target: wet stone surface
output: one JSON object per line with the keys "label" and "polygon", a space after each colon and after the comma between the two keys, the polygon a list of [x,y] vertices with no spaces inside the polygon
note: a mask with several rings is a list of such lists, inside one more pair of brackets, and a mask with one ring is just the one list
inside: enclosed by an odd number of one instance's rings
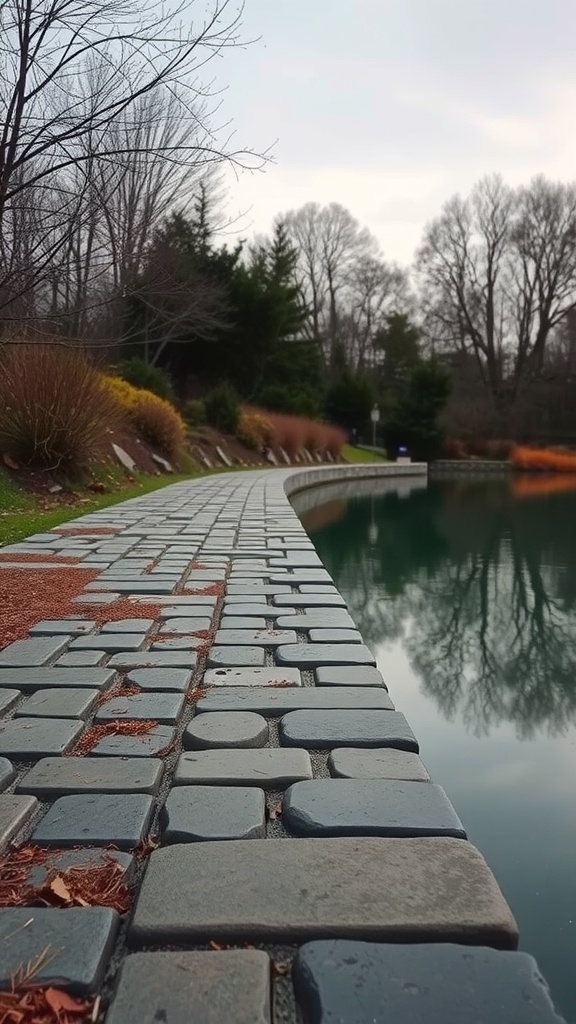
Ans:
{"label": "wet stone surface", "polygon": [[173,1024],[188,1024],[192,1020],[201,1024],[221,1024],[232,1021],[236,1024],[270,1024],[270,961],[266,953],[256,950],[230,950],[218,952],[155,952],[134,954],[124,961],[116,994],[105,1024],[144,1024],[164,1021]]}
{"label": "wet stone surface", "polygon": [[517,1022],[524,1024],[561,1024],[561,1019],[554,1011],[549,994],[532,957],[523,953],[499,952],[485,948],[473,948],[450,944],[393,945],[345,941],[321,941],[307,944],[300,948],[295,960],[294,977],[297,999],[302,1009],[305,1024],[339,1021],[343,1024],[358,1024],[369,1021],[393,1021],[399,1024],[446,1024],[453,1021],[459,1024],[484,1024],[488,1021]]}
{"label": "wet stone surface", "polygon": [[404,837],[445,836],[466,839],[466,832],[442,788],[431,783],[403,782],[394,780],[352,779],[331,779],[297,783],[286,792],[283,802],[283,823],[288,830],[296,835],[311,836],[371,836]]}
{"label": "wet stone surface", "polygon": [[418,743],[404,716],[400,713],[392,711],[334,710],[314,710],[307,711],[293,711],[283,717],[280,723],[280,739],[282,744],[288,746],[301,746],[311,749],[330,749],[341,746],[362,747],[391,747],[418,753]]}

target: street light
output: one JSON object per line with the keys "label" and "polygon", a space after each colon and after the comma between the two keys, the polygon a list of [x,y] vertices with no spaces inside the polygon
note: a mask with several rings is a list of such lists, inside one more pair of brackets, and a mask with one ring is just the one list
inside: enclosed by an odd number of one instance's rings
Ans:
{"label": "street light", "polygon": [[380,412],[379,408],[377,404],[375,404],[372,409],[371,413],[372,429],[372,447],[375,448],[376,446],[376,427],[380,419]]}

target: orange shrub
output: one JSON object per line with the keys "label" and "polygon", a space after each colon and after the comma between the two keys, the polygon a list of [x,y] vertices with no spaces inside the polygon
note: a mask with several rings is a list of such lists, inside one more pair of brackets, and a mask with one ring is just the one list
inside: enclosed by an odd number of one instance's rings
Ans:
{"label": "orange shrub", "polygon": [[347,441],[347,436],[344,430],[328,425],[325,429],[325,450],[331,454],[335,459],[340,457],[343,448]]}
{"label": "orange shrub", "polygon": [[267,411],[265,414],[272,425],[274,432],[274,439],[276,444],[284,449],[291,458],[295,458],[305,445],[307,438],[306,420],[294,416]]}
{"label": "orange shrub", "polygon": [[518,469],[530,471],[542,471],[576,473],[576,454],[553,451],[542,449],[534,449],[520,446],[516,446],[511,453],[510,460],[513,466]]}

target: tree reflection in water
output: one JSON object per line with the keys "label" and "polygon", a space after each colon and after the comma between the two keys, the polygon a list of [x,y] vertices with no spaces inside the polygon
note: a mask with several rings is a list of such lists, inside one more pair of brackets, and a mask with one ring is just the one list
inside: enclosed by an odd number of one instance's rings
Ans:
{"label": "tree reflection in water", "polygon": [[480,736],[503,721],[514,723],[518,737],[525,738],[542,729],[553,735],[563,732],[576,718],[576,490],[521,489],[514,480],[467,480],[431,482],[428,488],[402,497],[394,494],[348,501],[341,518],[311,534],[323,559],[335,577],[367,642],[373,645],[401,640],[425,694],[432,696],[446,718],[461,716],[469,730]]}

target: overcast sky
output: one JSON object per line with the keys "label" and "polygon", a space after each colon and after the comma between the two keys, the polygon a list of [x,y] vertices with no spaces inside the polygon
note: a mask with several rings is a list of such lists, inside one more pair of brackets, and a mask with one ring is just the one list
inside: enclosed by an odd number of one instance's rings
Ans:
{"label": "overcast sky", "polygon": [[499,170],[511,184],[529,180],[536,172],[563,179],[576,178],[576,3],[572,0],[245,0],[244,37],[261,38],[247,49],[227,52],[211,69],[228,88],[222,99],[222,112],[234,122],[236,144],[263,150],[274,143],[274,163],[261,173],[243,175],[238,183],[228,175],[230,211],[248,210],[244,233],[269,232],[274,215],[310,201],[339,202],[376,235],[386,258],[409,263],[425,224],[453,192],[467,191],[482,174]]}

